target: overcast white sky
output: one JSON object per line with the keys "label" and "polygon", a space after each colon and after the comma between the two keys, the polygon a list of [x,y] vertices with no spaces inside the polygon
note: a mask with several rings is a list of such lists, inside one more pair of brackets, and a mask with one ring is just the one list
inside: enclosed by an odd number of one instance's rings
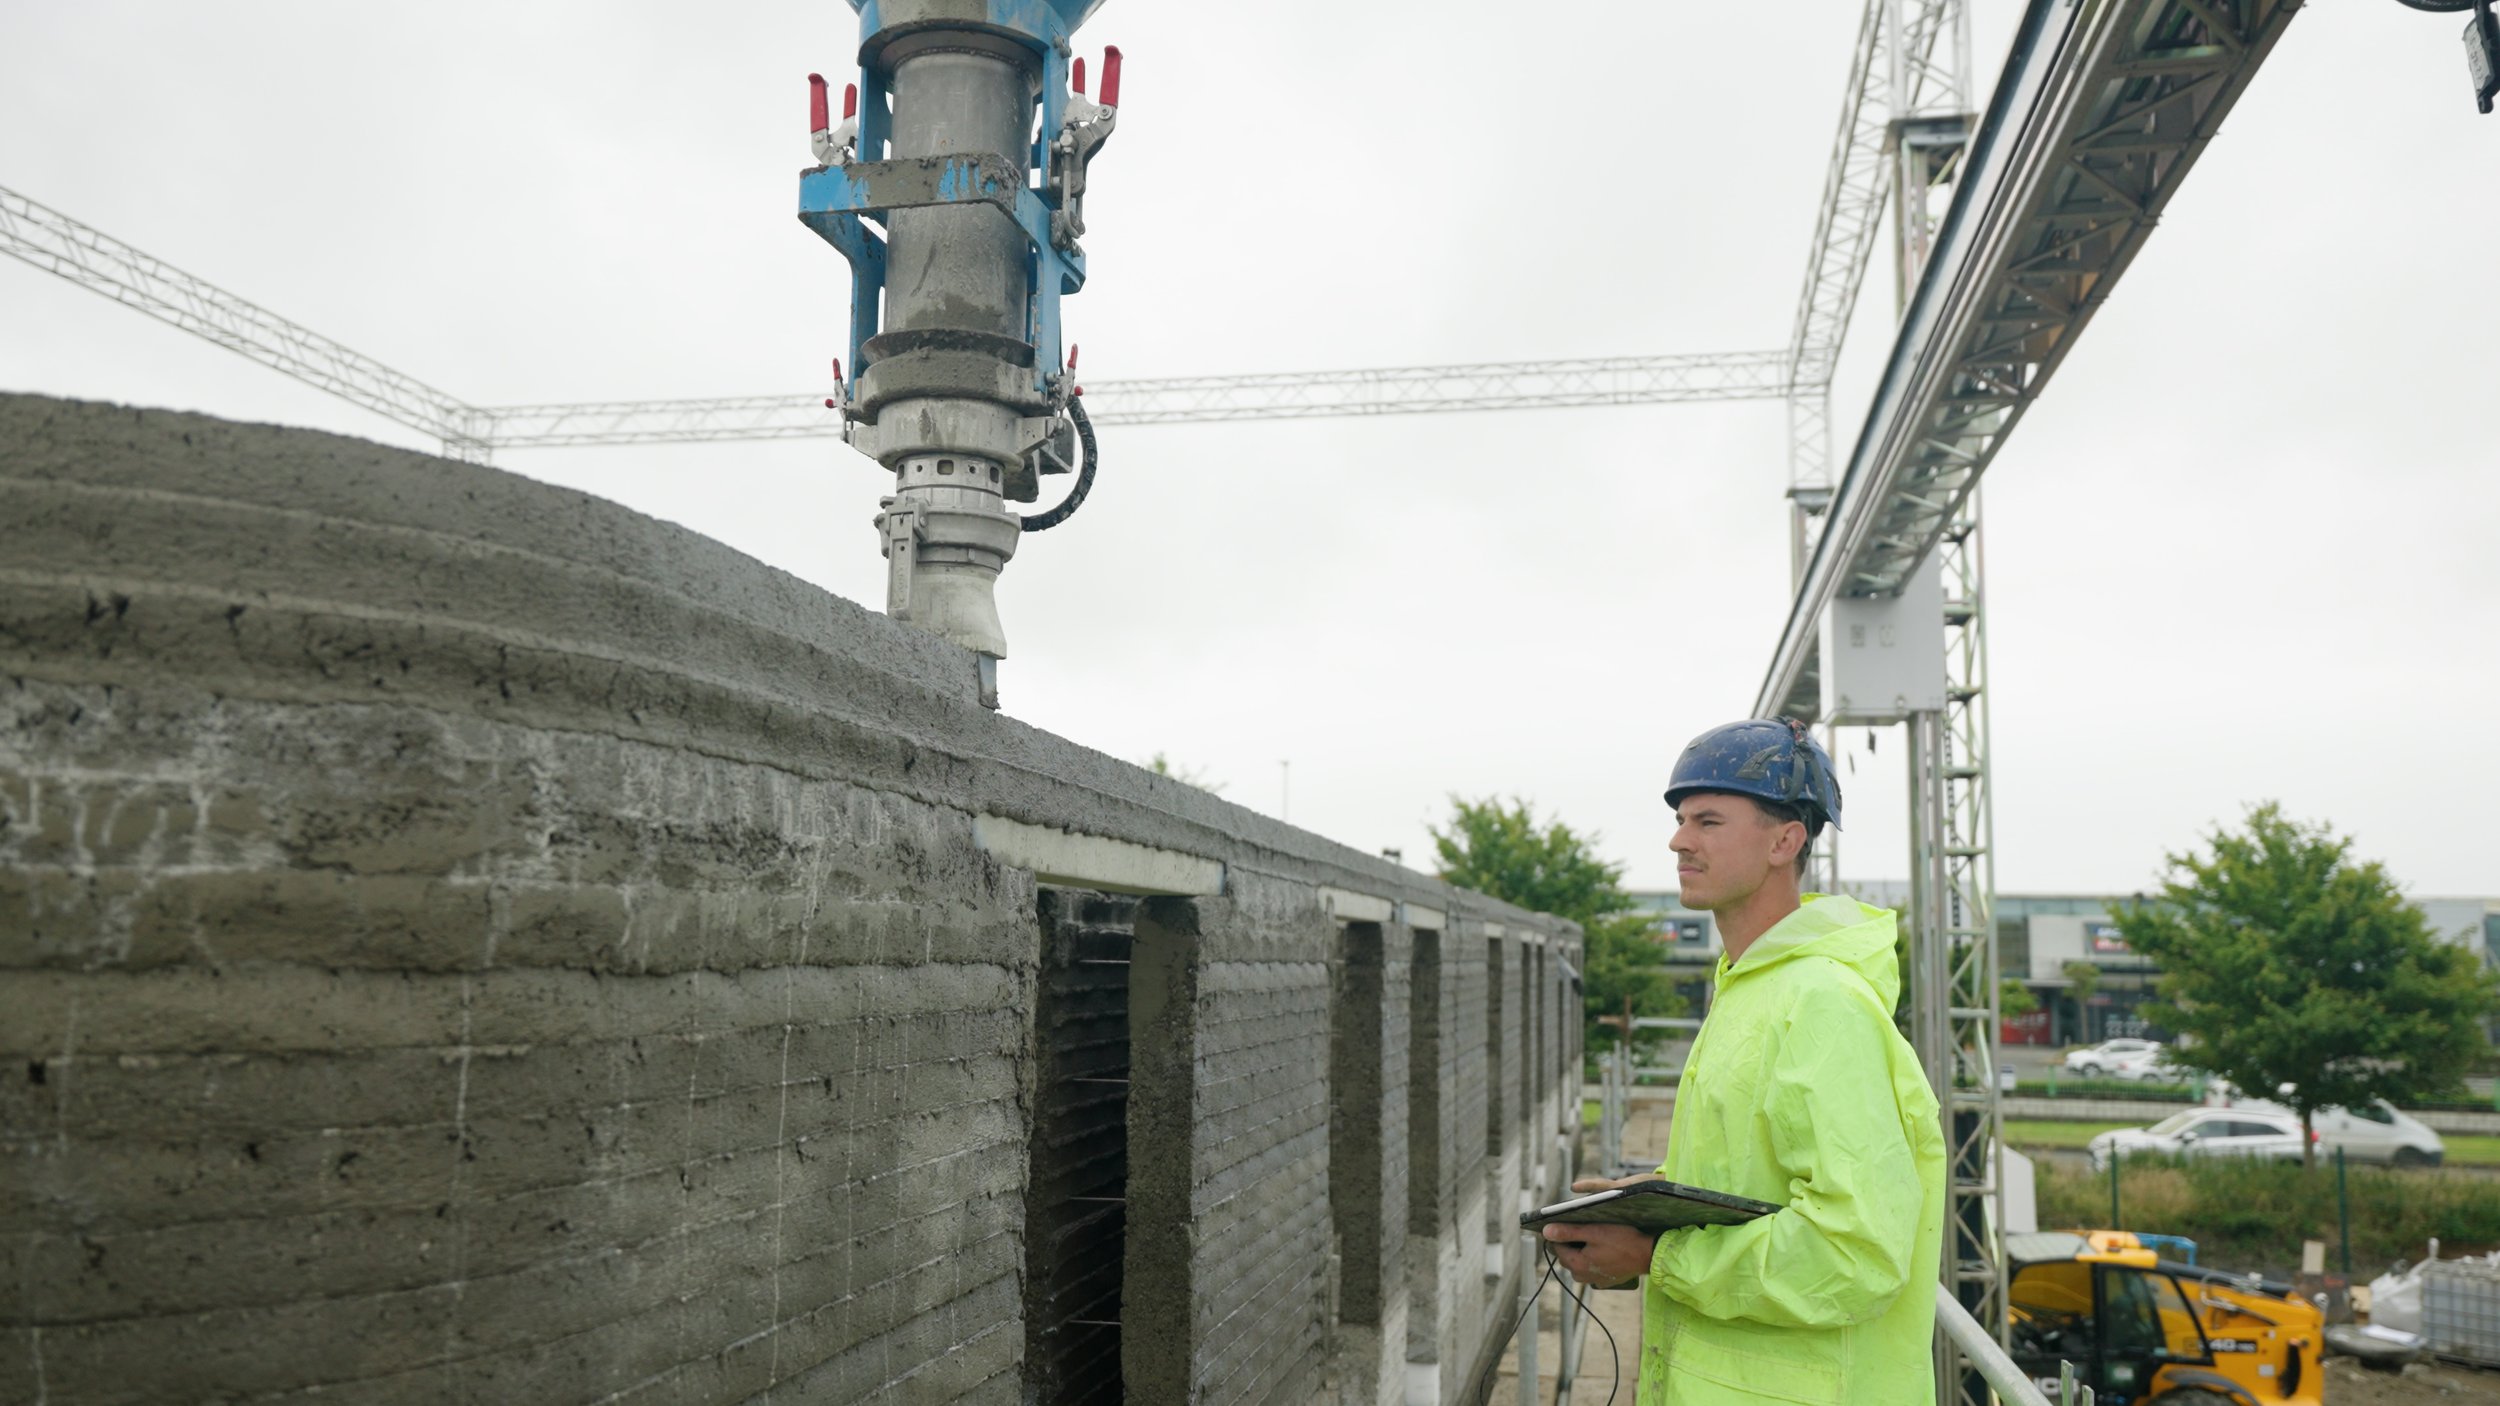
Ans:
{"label": "overcast white sky", "polygon": [[[1987,482],[1999,888],[2010,892],[2138,890],[2208,825],[2266,797],[2347,831],[2418,893],[2500,894],[2491,810],[2500,793],[2500,491],[2491,238],[2500,225],[2500,120],[2473,113],[2452,18],[2372,0],[2327,0],[2304,11]],[[1787,605],[1784,416],[1766,403],[1106,430],[1101,482],[1080,517],[1025,544],[1001,583],[1009,713],[1132,760],[1163,751],[1272,813],[1289,758],[1293,822],[1424,866],[1447,795],[1516,794],[1602,837],[1636,884],[1672,883],[1660,787],[1686,738],[1748,709]],[[0,3],[0,182],[475,403],[805,392],[845,340],[846,266],[791,216],[805,149],[804,73],[849,68],[856,21],[844,3],[50,4]],[[1236,7],[1112,0],[1079,37],[1129,55],[1120,133],[1093,168],[1090,288],[1067,308],[1089,378],[1779,347],[1789,331],[1859,6],[1853,0],[1537,7],[1305,0]],[[855,601],[883,602],[871,517],[886,476],[831,442],[509,453],[503,466],[682,522]],[[431,450],[423,438],[19,263],[0,259],[0,387],[316,426]],[[1906,870],[1899,732],[1847,753],[1846,872],[1890,877]],[[1887,266],[1871,278],[1836,407],[1850,438],[1890,334]],[[1984,99],[2019,6],[1979,0],[1975,62]]]}

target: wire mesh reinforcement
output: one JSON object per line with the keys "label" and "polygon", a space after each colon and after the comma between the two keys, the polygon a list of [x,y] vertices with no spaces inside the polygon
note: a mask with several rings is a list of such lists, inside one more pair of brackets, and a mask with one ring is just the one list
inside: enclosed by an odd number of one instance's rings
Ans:
{"label": "wire mesh reinforcement", "polygon": [[1135,900],[1046,887],[1038,903],[1045,950],[1035,1013],[1037,1061],[1031,1179],[1027,1199],[1027,1373],[1033,1406],[1063,1406],[1121,1398],[1123,1274],[1127,1217],[1127,1101],[1130,1075],[1129,978]]}

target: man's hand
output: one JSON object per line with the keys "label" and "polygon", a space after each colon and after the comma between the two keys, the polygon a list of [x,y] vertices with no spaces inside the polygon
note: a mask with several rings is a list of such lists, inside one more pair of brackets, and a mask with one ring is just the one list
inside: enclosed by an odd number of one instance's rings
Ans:
{"label": "man's hand", "polygon": [[[1622,1225],[1549,1223],[1541,1227],[1541,1234],[1563,1268],[1583,1285],[1611,1289],[1648,1273],[1655,1250],[1655,1237]],[[1604,1190],[1613,1184],[1589,1178],[1587,1186],[1575,1181],[1574,1190]]]}

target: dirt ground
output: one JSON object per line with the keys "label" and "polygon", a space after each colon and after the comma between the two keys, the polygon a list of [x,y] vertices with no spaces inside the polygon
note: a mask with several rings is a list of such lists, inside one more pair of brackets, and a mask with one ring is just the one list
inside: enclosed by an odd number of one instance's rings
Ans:
{"label": "dirt ground", "polygon": [[2408,1365],[2401,1375],[2364,1369],[2351,1357],[2330,1357],[2323,1366],[2327,1385],[2323,1395],[2326,1406],[2423,1406],[2427,1403],[2500,1403],[2500,1371],[2484,1371],[2435,1361]]}

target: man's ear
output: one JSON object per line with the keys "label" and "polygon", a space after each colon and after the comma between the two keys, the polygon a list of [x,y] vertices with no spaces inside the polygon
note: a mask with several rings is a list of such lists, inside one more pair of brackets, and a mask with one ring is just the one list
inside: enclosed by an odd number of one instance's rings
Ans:
{"label": "man's ear", "polygon": [[1796,820],[1782,823],[1780,836],[1774,843],[1773,864],[1794,863],[1810,837],[1804,824]]}

